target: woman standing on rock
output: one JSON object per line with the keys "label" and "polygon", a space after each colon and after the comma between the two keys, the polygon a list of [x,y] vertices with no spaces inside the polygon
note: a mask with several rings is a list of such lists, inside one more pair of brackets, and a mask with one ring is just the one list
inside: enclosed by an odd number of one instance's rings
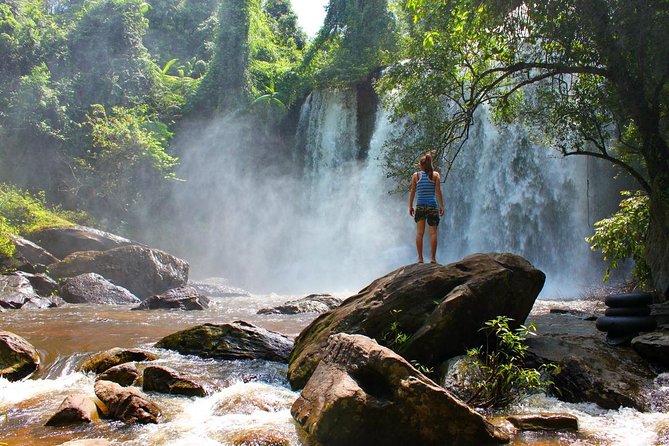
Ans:
{"label": "woman standing on rock", "polygon": [[[423,263],[423,240],[426,220],[429,226],[431,253],[430,263],[437,263],[436,258],[436,254],[438,242],[437,229],[439,223],[440,217],[444,215],[444,210],[443,198],[440,186],[440,177],[439,173],[435,171],[432,161],[432,157],[429,153],[420,158],[419,165],[420,170],[412,175],[409,205],[409,213],[414,219],[416,223],[416,245],[418,256],[418,263]],[[416,210],[414,207],[414,198],[417,198],[416,203]]]}

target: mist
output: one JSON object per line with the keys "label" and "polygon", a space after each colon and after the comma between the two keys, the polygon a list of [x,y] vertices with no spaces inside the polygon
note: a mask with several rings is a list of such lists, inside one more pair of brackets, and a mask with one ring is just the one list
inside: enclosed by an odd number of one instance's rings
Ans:
{"label": "mist", "polygon": [[[180,130],[174,143],[183,154],[177,176],[185,181],[175,184],[171,198],[171,216],[159,225],[172,229],[145,235],[156,243],[191,262],[191,278],[224,277],[232,284],[254,292],[299,293],[354,293],[378,277],[402,265],[415,262],[415,224],[408,214],[408,194],[389,194],[392,187],[380,166],[385,142],[394,130],[383,110],[378,111],[368,154],[361,159],[356,138],[356,95],[348,90],[313,91],[302,106],[294,140],[290,145],[262,134],[261,126],[247,118],[223,117]],[[568,298],[600,281],[603,264],[582,239],[592,233],[592,220],[605,211],[590,205],[590,182],[605,172],[601,166],[588,166],[585,160],[565,159],[550,150],[533,147],[522,127],[497,128],[481,113],[468,147],[443,186],[447,212],[439,227],[438,261],[445,264],[476,252],[510,251],[524,256],[548,275],[544,296]],[[601,196],[608,195],[616,197],[615,191],[597,191]],[[430,249],[426,235],[425,250]]]}

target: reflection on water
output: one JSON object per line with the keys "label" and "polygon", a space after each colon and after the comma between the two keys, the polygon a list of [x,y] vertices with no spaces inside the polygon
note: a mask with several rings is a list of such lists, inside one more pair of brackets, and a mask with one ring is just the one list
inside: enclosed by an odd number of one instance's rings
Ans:
{"label": "reflection on water", "polygon": [[[12,446],[38,446],[57,445],[71,439],[104,438],[115,444],[135,446],[175,444],[205,446],[209,445],[272,444],[308,445],[303,433],[290,416],[290,407],[298,394],[290,390],[286,377],[287,365],[265,361],[224,361],[199,358],[153,348],[156,341],[176,331],[204,323],[222,323],[240,319],[291,336],[297,335],[316,315],[255,315],[258,309],[278,305],[297,296],[264,295],[213,299],[210,310],[189,312],[164,310],[132,311],[127,306],[71,305],[55,309],[5,312],[0,314],[0,328],[22,335],[39,350],[43,362],[39,372],[28,380],[12,383],[0,378],[0,441]],[[53,428],[43,426],[67,395],[78,393],[93,396],[94,377],[77,371],[78,364],[88,355],[114,347],[143,348],[158,354],[157,363],[174,369],[203,383],[210,393],[203,398],[150,394],[162,410],[161,424],[155,425],[126,426],[122,423],[103,421],[89,425]],[[522,433],[513,438],[511,445],[542,445],[546,446],[579,445],[597,446],[622,445],[666,445],[657,433],[663,426],[669,430],[669,415],[662,413],[643,414],[631,409],[605,411],[594,405],[565,403],[552,398],[534,396],[513,409],[516,413],[544,411],[572,413],[579,418],[580,433]]]}

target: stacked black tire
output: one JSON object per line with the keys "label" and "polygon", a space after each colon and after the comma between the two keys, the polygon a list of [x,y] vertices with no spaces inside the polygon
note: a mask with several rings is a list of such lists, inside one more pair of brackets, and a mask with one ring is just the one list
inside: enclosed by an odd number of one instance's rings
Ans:
{"label": "stacked black tire", "polygon": [[654,317],[650,315],[651,311],[649,305],[654,301],[651,293],[637,293],[611,294],[606,297],[605,302],[607,309],[604,316],[598,318],[596,322],[597,329],[607,333],[607,343],[614,345],[623,345],[628,343],[641,332],[649,332],[655,330],[657,323]]}

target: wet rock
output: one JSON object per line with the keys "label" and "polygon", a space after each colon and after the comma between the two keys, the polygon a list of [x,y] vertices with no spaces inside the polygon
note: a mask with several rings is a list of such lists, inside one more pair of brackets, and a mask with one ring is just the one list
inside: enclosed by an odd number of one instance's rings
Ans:
{"label": "wet rock", "polygon": [[143,390],[176,395],[195,396],[206,397],[206,392],[203,386],[190,379],[181,376],[175,371],[166,367],[158,366],[149,366],[144,369],[143,376]]}
{"label": "wet rock", "polygon": [[48,308],[56,305],[49,300],[38,295],[35,291],[29,280],[25,277],[18,275],[10,275],[6,276],[0,276],[0,307],[9,309],[32,308]]}
{"label": "wet rock", "polygon": [[531,320],[536,324],[538,335],[528,338],[527,343],[529,347],[527,358],[527,366],[536,367],[542,363],[552,363],[560,365],[560,373],[553,377],[557,397],[567,402],[593,402],[605,409],[617,409],[622,406],[635,408],[641,411],[650,409],[646,396],[652,390],[655,374],[652,370],[649,363],[642,358],[630,347],[607,345],[606,335],[595,328],[595,323],[566,315],[548,314],[535,316]]}
{"label": "wet rock", "polygon": [[209,299],[200,294],[198,290],[191,286],[182,287],[171,289],[161,294],[152,296],[141,302],[138,306],[133,308],[133,310],[168,309],[191,310],[206,310],[209,306]]}
{"label": "wet rock", "polygon": [[100,380],[95,382],[94,388],[96,396],[104,403],[106,412],[104,413],[105,417],[121,421],[127,424],[133,424],[137,423],[141,424],[158,423],[160,415],[160,408],[143,393],[138,389],[134,387],[124,387],[112,382]]}
{"label": "wet rock", "polygon": [[357,294],[345,300],[338,308],[322,314],[299,334],[290,358],[288,377],[293,388],[302,388],[320,360],[329,335],[340,332],[362,334],[389,344],[399,333],[408,337],[407,341],[397,348],[398,353],[410,360],[415,360],[428,367],[434,367],[449,358],[463,353],[466,348],[481,345],[485,337],[479,330],[484,322],[500,315],[506,315],[514,319],[517,324],[524,322],[545,280],[545,275],[521,257],[511,254],[473,254],[450,265],[414,264],[400,268],[373,282]]}
{"label": "wet rock", "polygon": [[104,372],[111,367],[130,362],[152,361],[158,359],[157,356],[149,352],[138,349],[122,349],[117,347],[109,350],[97,353],[85,359],[80,368],[84,372],[92,372],[99,374]]}
{"label": "wet rock", "polygon": [[642,357],[653,363],[655,363],[665,367],[669,367],[669,331],[657,331],[659,332],[646,333],[632,339],[631,344],[632,348]]}
{"label": "wet rock", "polygon": [[290,446],[290,440],[280,435],[280,433],[256,430],[257,431],[248,431],[234,435],[229,441],[229,443],[235,446]]}
{"label": "wet rock", "polygon": [[442,380],[440,384],[446,389],[461,400],[467,403],[476,391],[476,383],[472,381],[477,375],[471,372],[475,366],[473,359],[465,355],[460,355],[446,361],[441,367],[442,371]]}
{"label": "wet rock", "polygon": [[484,418],[412,367],[406,360],[389,349],[379,345],[373,340],[361,335],[340,334],[332,335],[320,362],[291,409],[291,413],[297,422],[320,443],[330,445],[403,444],[435,445],[452,444],[492,444],[508,442],[509,438],[500,430],[488,422]]}
{"label": "wet rock", "polygon": [[669,330],[669,301],[652,305],[651,306],[651,315],[655,317],[657,321],[660,328],[664,328],[665,330]]}
{"label": "wet rock", "polygon": [[60,426],[85,423],[90,423],[99,420],[98,410],[94,401],[86,395],[68,395],[61,404],[55,414],[49,418],[45,425],[48,426]]}
{"label": "wet rock", "polygon": [[12,275],[23,277],[29,281],[34,290],[39,296],[49,298],[53,296],[57,292],[59,287],[58,283],[46,275],[41,273],[29,273],[22,271],[18,271],[11,274]]}
{"label": "wet rock", "polygon": [[11,238],[15,246],[17,254],[26,262],[33,266],[33,270],[38,265],[45,266],[57,261],[59,259],[42,247],[34,243],[29,240],[19,236],[13,235]]}
{"label": "wet rock", "polygon": [[273,332],[243,321],[235,321],[227,324],[206,324],[198,326],[169,335],[160,340],[155,346],[161,348],[177,351],[182,354],[190,354],[206,358],[225,359],[263,359],[272,361],[283,362],[287,361],[292,347],[292,340],[279,333]]}
{"label": "wet rock", "polygon": [[572,415],[565,413],[535,413],[531,414],[526,414],[509,416],[505,418],[518,429],[528,431],[578,431],[578,418]]}
{"label": "wet rock", "polygon": [[134,363],[124,363],[109,368],[98,376],[95,380],[104,380],[114,382],[122,386],[131,386],[139,379],[140,375],[139,371]]}
{"label": "wet rock", "polygon": [[[43,248],[57,258],[62,259],[75,252],[84,251],[103,251],[127,245],[138,244],[130,240],[113,234],[89,227],[78,225],[66,227],[40,229],[29,234],[27,238]],[[54,262],[48,262],[47,265]]]}
{"label": "wet rock", "polygon": [[26,340],[20,336],[8,331],[0,331],[0,376],[10,381],[15,381],[20,380],[32,374],[39,367],[40,359],[37,350]]}
{"label": "wet rock", "polygon": [[96,251],[76,252],[66,257],[60,262],[48,266],[49,273],[52,277],[61,279],[87,273],[97,273],[117,285],[125,288],[141,299],[175,288],[182,286],[187,282],[189,267],[188,263],[163,251],[135,245],[130,245],[103,251]]}
{"label": "wet rock", "polygon": [[193,286],[201,294],[208,297],[227,297],[246,296],[250,296],[251,293],[241,288],[230,285],[228,279],[217,277],[214,277],[195,281],[189,281],[188,285]]}
{"label": "wet rock", "polygon": [[312,294],[303,298],[286,302],[284,304],[271,308],[265,308],[258,311],[257,314],[282,314],[315,313],[322,313],[326,311],[331,310],[337,307],[341,304],[342,300],[327,294]]}
{"label": "wet rock", "polygon": [[119,305],[139,304],[140,299],[125,288],[115,285],[100,275],[95,273],[87,273],[65,279],[60,290],[60,295],[66,302],[71,303],[106,304]]}

